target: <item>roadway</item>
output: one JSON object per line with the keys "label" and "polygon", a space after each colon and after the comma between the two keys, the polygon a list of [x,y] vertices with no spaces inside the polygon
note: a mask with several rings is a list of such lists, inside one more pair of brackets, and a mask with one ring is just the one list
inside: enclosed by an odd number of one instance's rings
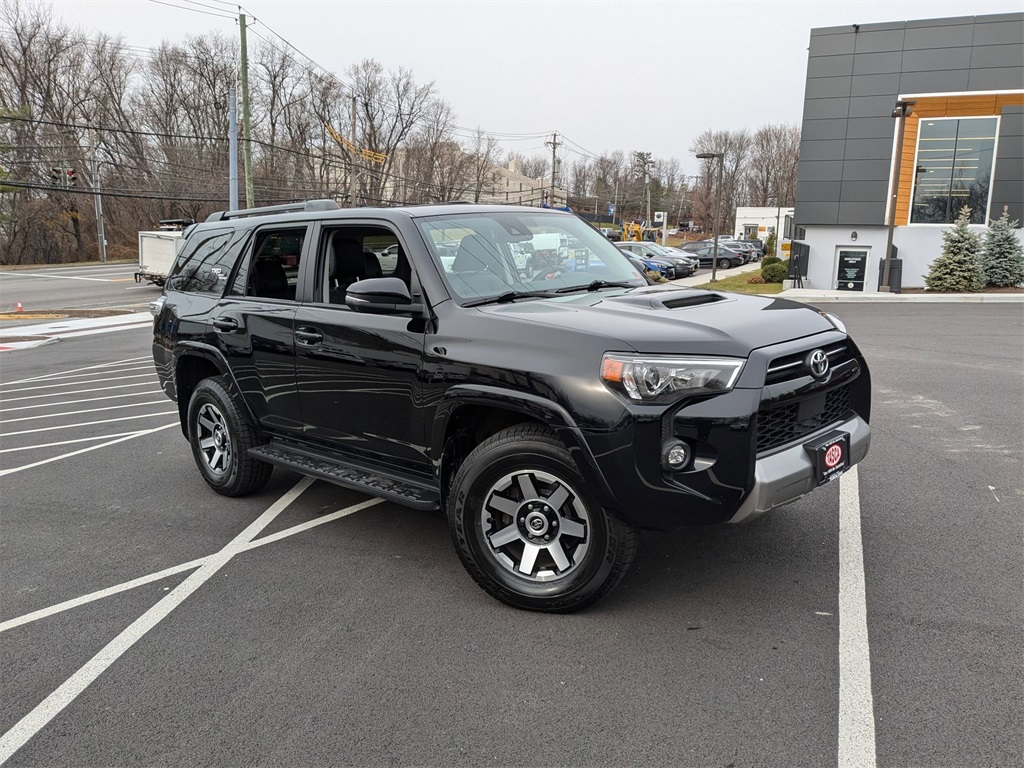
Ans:
{"label": "roadway", "polygon": [[[19,301],[25,312],[58,309],[90,309],[144,311],[148,303],[161,294],[161,289],[155,286],[135,283],[133,275],[138,265],[118,263],[67,267],[46,267],[0,271],[0,314],[15,313]],[[21,323],[34,322],[30,317],[23,320],[0,319],[0,328],[12,328]]]}

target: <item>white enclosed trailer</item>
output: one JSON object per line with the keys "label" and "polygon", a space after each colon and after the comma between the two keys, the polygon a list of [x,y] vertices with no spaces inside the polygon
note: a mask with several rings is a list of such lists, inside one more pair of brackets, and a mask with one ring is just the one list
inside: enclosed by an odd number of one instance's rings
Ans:
{"label": "white enclosed trailer", "polygon": [[139,267],[134,276],[136,282],[146,281],[163,287],[181,247],[184,227],[194,222],[190,220],[175,220],[170,222],[160,221],[161,229],[149,231],[139,231],[138,236]]}

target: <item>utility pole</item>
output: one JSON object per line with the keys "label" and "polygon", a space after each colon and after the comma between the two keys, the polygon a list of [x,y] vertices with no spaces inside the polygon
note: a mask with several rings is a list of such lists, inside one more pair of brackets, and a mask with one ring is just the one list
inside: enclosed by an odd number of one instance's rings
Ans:
{"label": "utility pole", "polygon": [[553,133],[553,139],[549,142],[545,142],[545,146],[551,146],[552,150],[552,165],[550,191],[550,205],[554,208],[555,196],[555,184],[557,165],[558,162],[556,152],[557,148],[562,145],[557,139],[557,131]]}
{"label": "utility pole", "polygon": [[94,143],[93,150],[93,181],[95,213],[97,224],[97,235],[99,254],[101,263],[107,261],[106,248],[105,229],[103,215],[100,174],[99,176],[100,163],[97,156],[97,147]]}
{"label": "utility pole", "polygon": [[246,15],[239,13],[240,35],[240,75],[242,94],[243,155],[244,161],[246,208],[252,208],[254,203],[251,144],[251,122],[249,100],[246,30]]}
{"label": "utility pole", "polygon": [[[349,198],[349,207],[356,207],[357,183],[355,157],[355,152],[349,151],[350,164],[349,185],[350,183]],[[357,119],[357,106],[356,97],[353,93],[351,97],[351,141],[354,145],[356,141]]]}
{"label": "utility pole", "polygon": [[238,210],[239,206],[238,181],[238,169],[237,165],[238,157],[237,126],[237,90],[231,86],[228,93],[229,109],[228,113],[229,119],[229,210]]}

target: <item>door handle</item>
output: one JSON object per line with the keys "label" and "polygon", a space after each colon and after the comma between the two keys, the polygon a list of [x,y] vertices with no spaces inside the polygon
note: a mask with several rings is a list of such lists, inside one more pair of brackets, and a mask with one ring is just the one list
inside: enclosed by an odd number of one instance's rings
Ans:
{"label": "door handle", "polygon": [[295,332],[295,337],[298,343],[306,345],[311,345],[323,342],[323,335],[318,329],[310,327],[300,327]]}
{"label": "door handle", "polygon": [[239,329],[239,322],[233,318],[225,317],[219,317],[212,320],[212,324],[217,330],[226,331],[233,331]]}

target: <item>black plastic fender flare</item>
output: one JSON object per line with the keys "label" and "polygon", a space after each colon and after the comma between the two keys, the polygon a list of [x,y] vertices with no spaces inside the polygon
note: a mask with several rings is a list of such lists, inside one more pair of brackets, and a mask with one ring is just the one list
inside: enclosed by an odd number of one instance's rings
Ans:
{"label": "black plastic fender flare", "polygon": [[443,475],[445,469],[442,464],[445,437],[448,431],[448,425],[460,408],[469,405],[480,405],[524,415],[551,428],[565,445],[591,490],[602,505],[613,510],[618,508],[619,504],[607,483],[581,431],[567,410],[553,401],[528,393],[486,385],[456,385],[445,392],[435,412],[429,439],[437,473],[443,488],[446,479]]}

